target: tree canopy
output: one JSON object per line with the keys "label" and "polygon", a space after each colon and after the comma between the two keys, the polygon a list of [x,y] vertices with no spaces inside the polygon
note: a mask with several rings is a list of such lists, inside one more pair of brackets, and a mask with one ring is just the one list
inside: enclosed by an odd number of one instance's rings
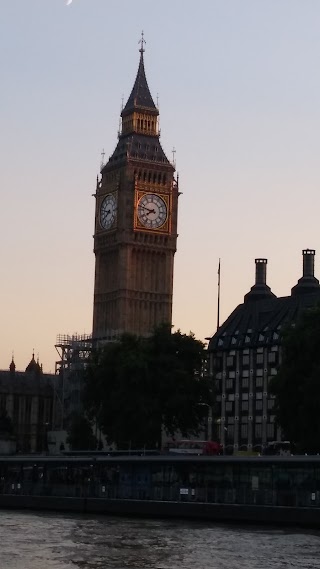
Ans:
{"label": "tree canopy", "polygon": [[89,415],[96,418],[109,443],[116,443],[119,448],[154,448],[160,444],[162,425],[171,436],[179,430],[185,436],[197,433],[208,412],[206,405],[211,401],[210,385],[203,373],[205,354],[204,344],[195,338],[193,334],[186,335],[179,332],[171,333],[170,326],[160,326],[149,339],[126,334],[117,342],[110,343],[94,353],[87,370],[84,402]]}
{"label": "tree canopy", "polygon": [[74,413],[71,418],[70,425],[68,432],[67,442],[71,447],[72,450],[92,450],[96,449],[97,445],[97,440],[95,436],[92,431],[92,427],[90,422],[86,416],[77,413]]}
{"label": "tree canopy", "polygon": [[320,452],[320,348],[320,306],[305,312],[297,323],[286,330],[283,336],[282,362],[278,372],[270,384],[270,390],[275,396],[275,411],[277,420],[284,432],[286,438],[296,445],[296,449],[300,452]]}

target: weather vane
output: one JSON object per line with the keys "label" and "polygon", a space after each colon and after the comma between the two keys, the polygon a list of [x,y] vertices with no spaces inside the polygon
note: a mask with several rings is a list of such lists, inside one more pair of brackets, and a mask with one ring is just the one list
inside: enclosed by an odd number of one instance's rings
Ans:
{"label": "weather vane", "polygon": [[141,44],[141,47],[139,51],[143,54],[145,51],[144,46],[146,43],[146,42],[144,38],[144,33],[142,30],[141,37],[141,38],[138,43]]}

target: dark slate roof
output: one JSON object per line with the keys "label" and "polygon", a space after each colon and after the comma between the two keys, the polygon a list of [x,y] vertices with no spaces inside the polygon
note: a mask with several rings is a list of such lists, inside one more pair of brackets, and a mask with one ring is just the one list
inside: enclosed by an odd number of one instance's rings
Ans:
{"label": "dark slate roof", "polygon": [[102,170],[117,166],[130,160],[135,160],[161,165],[168,165],[170,169],[174,169],[165,154],[163,150],[158,137],[154,136],[131,133],[132,134],[120,138],[115,150],[107,163]]}
{"label": "dark slate roof", "polygon": [[283,327],[297,320],[304,311],[320,303],[320,289],[315,292],[278,298],[273,297],[240,304],[231,314],[224,323],[210,340],[208,350],[211,351],[249,348],[280,343],[280,332]]}
{"label": "dark slate roof", "polygon": [[147,109],[158,112],[158,110],[152,98],[147,81],[145,72],[143,55],[143,51],[141,49],[141,53],[138,71],[134,85],[128,100],[122,112],[122,115],[137,108]]}
{"label": "dark slate roof", "polygon": [[25,371],[28,372],[42,373],[41,372],[41,367],[38,362],[35,361],[34,354],[33,354],[31,360],[27,366]]}
{"label": "dark slate roof", "polygon": [[298,281],[298,282],[291,290],[291,294],[294,296],[308,293],[317,292],[319,289],[319,280],[312,275],[305,275],[307,276],[302,276]]}

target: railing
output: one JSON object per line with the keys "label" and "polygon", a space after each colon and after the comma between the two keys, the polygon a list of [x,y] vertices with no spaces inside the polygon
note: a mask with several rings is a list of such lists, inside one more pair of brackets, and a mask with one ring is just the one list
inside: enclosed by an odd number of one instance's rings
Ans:
{"label": "railing", "polygon": [[311,492],[307,490],[292,489],[282,490],[263,489],[258,490],[242,487],[237,488],[189,487],[191,486],[157,484],[152,486],[147,484],[110,484],[109,482],[91,481],[84,483],[74,483],[49,484],[45,481],[31,482],[16,482],[2,481],[0,485],[0,495],[23,495],[36,496],[96,498],[118,500],[132,500],[203,503],[212,504],[225,504],[296,507],[308,508],[313,507],[320,507],[320,491]]}

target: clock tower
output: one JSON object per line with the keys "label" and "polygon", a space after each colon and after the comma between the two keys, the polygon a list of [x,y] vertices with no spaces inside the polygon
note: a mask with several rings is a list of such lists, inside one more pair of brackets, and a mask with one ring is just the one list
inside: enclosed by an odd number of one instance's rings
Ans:
{"label": "clock tower", "polygon": [[93,339],[100,340],[116,337],[122,333],[127,332],[142,336],[150,334],[156,326],[162,323],[171,323],[172,317],[173,267],[177,236],[178,181],[174,174],[175,169],[166,156],[160,144],[158,120],[159,111],[152,98],[146,78],[144,64],[144,39],[142,34],[139,67],[132,91],[121,113],[121,126],[115,150],[101,170],[101,178],[97,180],[94,242],[95,270],[93,325]]}

